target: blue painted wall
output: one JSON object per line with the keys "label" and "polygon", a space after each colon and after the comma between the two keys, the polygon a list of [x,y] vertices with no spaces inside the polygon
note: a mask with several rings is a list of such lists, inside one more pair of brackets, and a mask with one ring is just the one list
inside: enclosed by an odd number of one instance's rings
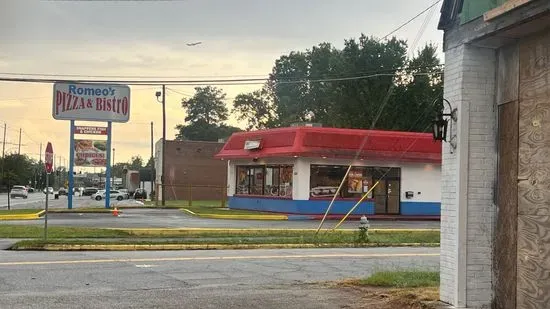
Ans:
{"label": "blue painted wall", "polygon": [[441,213],[441,203],[437,202],[401,202],[401,215],[430,215],[439,216]]}
{"label": "blue painted wall", "polygon": [[[302,200],[274,199],[254,197],[238,197],[234,196],[229,198],[228,204],[229,208],[262,211],[275,212],[293,214],[324,214],[331,201],[325,200]],[[440,215],[440,203],[420,202],[401,202],[401,215]],[[345,214],[355,205],[356,201],[350,200],[339,200],[334,203],[329,214],[334,214],[341,215]],[[370,215],[374,214],[374,202],[369,201],[361,203],[352,213],[354,215]]]}

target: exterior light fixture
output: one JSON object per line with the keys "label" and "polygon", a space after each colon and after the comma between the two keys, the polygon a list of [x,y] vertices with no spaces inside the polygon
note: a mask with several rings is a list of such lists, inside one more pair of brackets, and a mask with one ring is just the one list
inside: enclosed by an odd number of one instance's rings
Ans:
{"label": "exterior light fixture", "polygon": [[[450,113],[445,113],[441,110],[436,116],[436,117],[432,123],[433,126],[432,131],[433,135],[433,139],[437,141],[444,141],[448,142],[453,150],[457,148],[456,139],[456,134],[453,135],[452,127],[452,123],[457,121],[457,112],[458,112],[456,108],[453,109],[449,101],[443,98],[443,101],[448,104]],[[447,134],[448,130],[451,134],[451,138],[447,139]],[[451,117],[447,119],[443,117]],[[450,127],[448,126],[450,121]]]}

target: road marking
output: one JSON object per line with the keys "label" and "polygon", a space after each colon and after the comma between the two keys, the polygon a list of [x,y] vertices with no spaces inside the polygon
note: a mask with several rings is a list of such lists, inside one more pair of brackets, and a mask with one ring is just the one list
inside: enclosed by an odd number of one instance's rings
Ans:
{"label": "road marking", "polygon": [[128,263],[151,262],[182,261],[199,261],[222,260],[252,260],[287,259],[313,259],[336,258],[382,258],[405,257],[435,257],[441,255],[438,253],[418,253],[374,254],[370,254],[321,254],[299,255],[269,255],[247,256],[216,256],[194,257],[181,257],[159,258],[141,258],[135,259],[131,258],[127,259],[97,259],[75,260],[41,261],[11,262],[0,262],[0,266],[40,265],[65,264],[83,264],[106,263]]}

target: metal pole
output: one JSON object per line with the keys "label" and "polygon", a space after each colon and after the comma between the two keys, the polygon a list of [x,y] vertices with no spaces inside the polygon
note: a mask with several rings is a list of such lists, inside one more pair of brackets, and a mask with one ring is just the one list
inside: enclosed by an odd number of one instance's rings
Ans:
{"label": "metal pole", "polygon": [[107,152],[106,165],[105,196],[105,208],[110,208],[110,201],[111,179],[111,142],[112,126],[112,122],[108,121],[107,134],[107,146],[106,144]]}
{"label": "metal pole", "polygon": [[19,136],[18,151],[18,155],[20,155],[21,145],[21,136],[22,130],[20,127]]}
{"label": "metal pole", "polygon": [[[151,145],[150,154],[150,163],[151,161],[150,172],[151,176],[150,181],[151,187],[151,191],[149,194],[150,197],[151,195],[154,190],[154,185],[156,177],[156,175],[154,175],[154,151],[153,138],[154,140],[153,133],[153,122],[151,122],[151,128],[150,147]],[[158,202],[158,200],[155,195],[155,198]],[[158,192],[156,195],[158,196]]]}
{"label": "metal pole", "polygon": [[46,173],[46,191],[45,206],[45,210],[44,219],[45,217],[44,224],[44,240],[47,241],[47,233],[48,215],[48,209],[49,191],[48,189],[49,185],[49,173]]}
{"label": "metal pole", "polygon": [[162,152],[162,175],[161,173],[162,202],[162,206],[165,206],[165,180],[166,152],[166,122],[165,101],[165,97],[166,89],[165,85],[162,85],[162,101],[163,123],[163,136],[162,145],[163,143]]}
{"label": "metal pole", "polygon": [[[5,122],[4,124],[3,142],[2,149],[2,169],[1,173],[2,179],[2,185],[4,185],[4,180],[5,182],[4,175],[5,155],[6,134],[7,130],[7,125]],[[8,192],[8,200],[9,198],[9,190]]]}
{"label": "metal pole", "polygon": [[113,161],[112,164],[114,167],[115,163],[115,148],[112,149],[113,160],[111,161]]}
{"label": "metal pole", "polygon": [[74,143],[75,125],[75,121],[71,119],[70,124],[70,142],[69,149],[70,147],[69,160],[69,180],[68,197],[67,202],[68,200],[68,209],[72,209],[73,207],[73,201],[74,179],[74,174],[73,176],[74,168]]}

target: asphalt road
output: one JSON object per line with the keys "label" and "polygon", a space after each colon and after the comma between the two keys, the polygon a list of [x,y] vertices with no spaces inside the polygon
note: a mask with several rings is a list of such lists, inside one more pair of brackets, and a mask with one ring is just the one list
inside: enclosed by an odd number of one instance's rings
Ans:
{"label": "asphalt road", "polygon": [[[66,213],[60,214],[50,213],[48,217],[48,226],[55,226],[103,227],[114,228],[291,228],[302,229],[317,228],[320,221],[309,220],[303,221],[277,221],[255,220],[238,220],[208,219],[195,217],[178,210],[172,209],[125,209],[119,217],[114,217],[107,213]],[[412,229],[439,228],[439,222],[435,221],[371,221],[371,228],[403,228]],[[10,225],[14,224],[23,225],[43,224],[43,219],[34,220],[0,221],[0,224],[6,224]],[[340,228],[358,228],[358,220],[345,222]],[[332,220],[324,223],[323,228],[333,228],[337,222]]]}
{"label": "asphalt road", "polygon": [[221,308],[228,309],[258,308],[267,309],[276,308],[297,309],[342,308],[356,301],[356,296],[342,290],[327,287],[316,283],[349,278],[361,278],[380,270],[403,269],[415,269],[436,270],[439,266],[439,248],[371,248],[367,249],[341,249],[206,251],[76,252],[22,252],[0,251],[0,296],[2,308],[186,308]]}
{"label": "asphalt road", "polygon": [[[209,219],[195,217],[175,209],[125,209],[120,217],[114,217],[109,214],[96,214],[90,213],[80,214],[76,213],[54,214],[49,214],[48,225],[67,226],[125,228],[183,228],[187,227],[200,228],[317,228],[319,224],[317,220],[294,221],[237,220]],[[441,224],[437,221],[371,221],[371,228],[401,228],[414,229],[439,228]],[[36,208],[44,209],[45,195],[41,193],[29,194],[29,199],[18,199],[12,200],[12,209]],[[74,196],[74,209],[81,207],[102,207],[105,201],[96,201],[88,197]],[[61,196],[58,200],[49,199],[49,208],[67,208],[67,196]],[[43,219],[37,220],[9,221],[0,221],[0,224],[20,224],[24,225],[43,224]],[[357,228],[359,223],[355,220],[343,223],[341,228]],[[7,198],[5,194],[0,196],[0,209],[6,209],[7,203]],[[327,220],[322,228],[330,228],[335,226],[338,221],[332,220]],[[136,202],[132,200],[125,200],[121,202],[114,201],[113,203],[127,205]]]}

